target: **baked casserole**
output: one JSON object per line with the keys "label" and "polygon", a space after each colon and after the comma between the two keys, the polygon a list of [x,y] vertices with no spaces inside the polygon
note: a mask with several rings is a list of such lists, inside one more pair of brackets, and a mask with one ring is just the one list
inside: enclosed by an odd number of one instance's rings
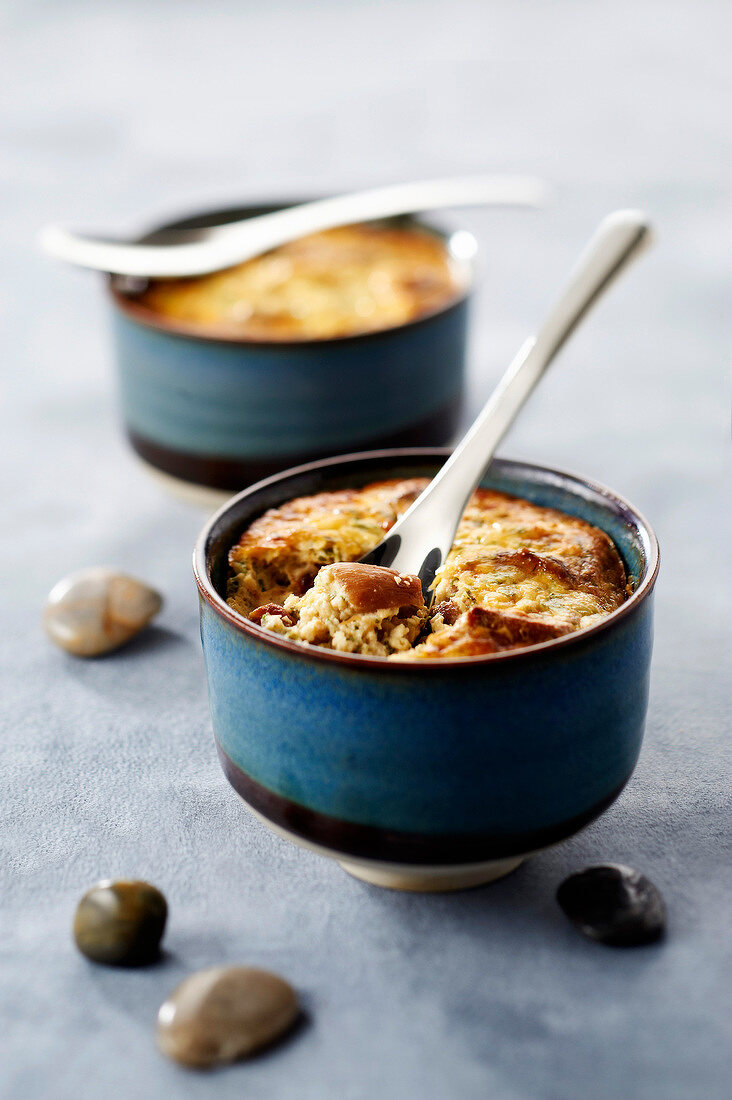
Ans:
{"label": "baked casserole", "polygon": [[440,237],[419,228],[375,223],[345,226],[308,235],[226,270],[194,278],[152,281],[136,299],[136,305],[197,334],[257,341],[293,341],[327,339],[395,327],[438,311],[458,298],[463,289],[448,250]]}
{"label": "baked casserole", "polygon": [[227,603],[240,615],[294,641],[347,652],[401,659],[430,659],[474,656],[537,644],[594,624],[622,604],[630,591],[623,563],[609,535],[579,518],[489,489],[477,489],[464,513],[451,550],[436,577],[431,608],[426,609],[418,578],[355,563],[378,543],[429,482],[424,478],[382,480],[358,489],[345,489],[297,498],[267,512],[250,525],[230,552]]}

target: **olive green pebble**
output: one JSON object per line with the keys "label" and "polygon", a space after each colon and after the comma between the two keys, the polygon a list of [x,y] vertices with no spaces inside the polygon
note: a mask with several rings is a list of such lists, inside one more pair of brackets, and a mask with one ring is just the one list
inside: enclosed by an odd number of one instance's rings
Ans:
{"label": "olive green pebble", "polygon": [[77,908],[73,925],[73,934],[76,945],[87,958],[98,963],[120,966],[142,966],[157,959],[167,917],[167,904],[164,896],[157,888],[146,882],[137,880],[103,880],[91,887],[82,897]]}

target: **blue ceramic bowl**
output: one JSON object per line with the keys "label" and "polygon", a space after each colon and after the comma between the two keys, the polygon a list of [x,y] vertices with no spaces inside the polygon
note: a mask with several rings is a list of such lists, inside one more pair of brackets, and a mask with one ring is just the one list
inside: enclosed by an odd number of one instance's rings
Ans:
{"label": "blue ceramic bowl", "polygon": [[[420,226],[441,237],[452,254],[463,293],[442,310],[397,327],[340,338],[278,343],[202,336],[141,306],[135,296],[146,285],[113,278],[111,285],[118,380],[126,429],[133,448],[148,465],[179,483],[232,491],[301,461],[363,447],[427,445],[449,442],[457,426],[464,383],[468,297],[472,283],[472,263],[457,256],[452,243],[456,235],[443,234],[411,217],[391,220]],[[173,223],[163,228],[189,229],[239,219],[277,209],[259,206],[224,210]]]}
{"label": "blue ceramic bowl", "polygon": [[317,462],[270,478],[236,496],[207,523],[196,546],[194,568],[200,595],[202,637],[215,739],[226,776],[250,808],[278,832],[338,859],[349,871],[376,883],[415,889],[451,888],[486,881],[513,868],[528,854],[566,838],[597,817],[617,797],[631,775],[639,754],[647,705],[652,638],[652,594],[658,567],[657,539],[644,519],[615,493],[574,476],[519,462],[495,460],[482,484],[579,516],[609,533],[621,553],[634,589],[628,601],[596,626],[532,647],[471,658],[403,663],[298,645],[240,618],[224,601],[228,549],[256,516],[294,497],[386,477],[433,476],[448,453],[440,448],[369,453]]}

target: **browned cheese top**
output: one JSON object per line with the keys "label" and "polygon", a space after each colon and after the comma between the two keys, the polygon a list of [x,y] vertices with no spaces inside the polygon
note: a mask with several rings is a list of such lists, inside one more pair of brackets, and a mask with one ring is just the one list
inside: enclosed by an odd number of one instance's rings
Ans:
{"label": "browned cheese top", "polygon": [[331,568],[331,575],[340,584],[341,589],[351,608],[357,612],[373,612],[378,610],[399,608],[406,605],[424,606],[424,599],[419,578],[413,575],[401,574],[394,570],[374,565],[354,563],[336,563]]}
{"label": "browned cheese top", "polygon": [[137,309],[167,320],[185,331],[215,337],[278,342],[325,339],[394,327],[441,309],[459,296],[460,286],[450,254],[440,238],[420,229],[372,224],[346,226],[316,233],[280,246],[263,255],[223,271],[187,279],[153,281],[134,301]]}
{"label": "browned cheese top", "polygon": [[[435,581],[433,606],[414,645],[397,659],[471,656],[535,644],[595,624],[625,601],[629,592],[624,566],[612,541],[604,532],[576,517],[492,490],[478,489],[469,502],[451,550]],[[426,485],[427,479],[391,479],[364,486],[298,498],[265,513],[246,530],[231,551],[227,602],[242,615],[260,621],[257,609],[269,605],[264,623],[298,641],[298,609],[323,564],[354,562],[375,546]],[[353,578],[354,566],[339,564],[335,573],[355,615],[386,606],[385,587],[392,586],[391,606],[424,607],[417,597],[418,579],[405,577],[387,583],[383,576],[394,572],[379,569],[378,592]],[[408,597],[396,597],[406,581],[412,586]],[[285,621],[272,611],[287,602]]]}

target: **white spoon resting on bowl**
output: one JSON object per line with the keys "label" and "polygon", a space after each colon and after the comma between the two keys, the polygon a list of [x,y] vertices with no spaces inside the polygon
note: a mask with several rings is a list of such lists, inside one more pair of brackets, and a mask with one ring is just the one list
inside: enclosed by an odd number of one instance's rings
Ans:
{"label": "white spoon resting on bowl", "polygon": [[452,545],[459,522],[470,498],[488,466],[497,446],[547,368],[580,321],[613,281],[652,239],[649,223],[643,213],[624,209],[605,218],[570,274],[567,284],[538,332],[523,344],[490,398],[462,440],[436,476],[380,543],[369,553],[360,559],[362,563],[387,567],[419,577],[427,604],[429,588]]}
{"label": "white spoon resting on bowl", "polygon": [[235,222],[197,229],[158,231],[149,243],[119,242],[76,232],[59,225],[48,225],[39,234],[39,244],[51,256],[80,266],[131,277],[186,277],[205,274],[224,269],[252,258],[287,242],[314,232],[342,225],[449,207],[476,206],[540,206],[544,199],[546,189],[540,181],[528,177],[474,176],[399,184],[310,202]]}

